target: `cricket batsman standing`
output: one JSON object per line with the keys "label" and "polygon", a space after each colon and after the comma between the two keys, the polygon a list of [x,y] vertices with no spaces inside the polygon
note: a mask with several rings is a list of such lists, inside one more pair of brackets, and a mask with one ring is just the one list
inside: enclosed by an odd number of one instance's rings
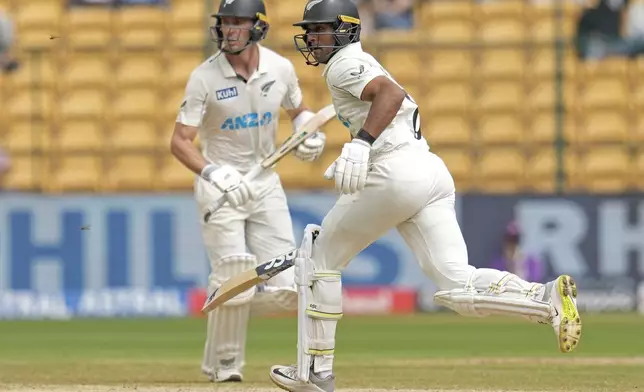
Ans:
{"label": "cricket batsman standing", "polygon": [[295,392],[332,392],[335,388],[333,369],[336,325],[342,316],[341,272],[357,254],[392,228],[397,229],[415,255],[425,273],[439,287],[434,301],[465,316],[482,317],[494,314],[522,316],[530,321],[553,326],[560,351],[569,352],[575,348],[581,335],[581,322],[576,305],[577,288],[572,278],[565,274],[546,284],[528,282],[509,272],[469,266],[466,245],[454,211],[455,191],[453,179],[443,161],[431,151],[421,132],[418,105],[372,56],[362,50],[360,39],[360,17],[353,0],[308,0],[302,20],[295,24],[306,31],[294,37],[297,47],[310,65],[324,64],[324,75],[338,116],[351,133],[352,141],[345,144],[339,157],[326,171],[325,178],[333,180],[341,196],[319,226],[308,224],[295,261],[295,278],[303,299],[304,326],[298,356],[301,367],[276,365],[270,369],[270,378],[280,388]]}
{"label": "cricket batsman standing", "polygon": [[[264,0],[222,0],[210,31],[220,51],[195,68],[189,78],[171,141],[171,153],[188,168],[198,175],[195,180],[195,198],[202,213],[223,194],[227,203],[213,214],[207,223],[202,223],[202,232],[211,266],[209,294],[230,277],[256,266],[258,260],[291,250],[295,245],[291,220],[284,191],[277,173],[269,169],[250,182],[242,177],[275,150],[280,108],[284,108],[291,119],[294,131],[315,115],[302,103],[302,94],[293,64],[287,59],[259,44],[267,35],[269,27]],[[266,312],[297,309],[293,273],[274,277],[266,287],[254,288],[241,294],[219,309],[209,314],[202,370],[213,382],[242,381],[247,328],[250,315],[256,310]],[[303,161],[311,161],[321,155],[325,144],[325,134],[318,132],[298,147],[294,154]],[[202,152],[193,143],[198,134],[202,144]]]}

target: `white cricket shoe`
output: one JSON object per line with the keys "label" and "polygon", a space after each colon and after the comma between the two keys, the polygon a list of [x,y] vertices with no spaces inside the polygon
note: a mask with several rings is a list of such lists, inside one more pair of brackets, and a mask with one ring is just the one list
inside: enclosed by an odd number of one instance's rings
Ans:
{"label": "white cricket shoe", "polygon": [[241,372],[239,370],[232,368],[217,369],[214,373],[202,368],[202,372],[206,375],[211,382],[219,383],[228,382],[239,382],[243,381],[243,377]]}
{"label": "white cricket shoe", "polygon": [[566,275],[562,275],[546,285],[546,294],[550,296],[549,301],[554,309],[552,321],[552,325],[556,334],[560,351],[566,353],[573,351],[578,345],[581,335],[582,324],[576,302],[576,298],[578,293],[576,284],[570,276]]}
{"label": "white cricket shoe", "polygon": [[271,368],[269,376],[272,382],[282,389],[292,392],[334,392],[335,388],[335,378],[333,374],[323,379],[320,378],[312,372],[310,374],[308,383],[303,382],[297,378],[297,366],[288,366],[276,365]]}

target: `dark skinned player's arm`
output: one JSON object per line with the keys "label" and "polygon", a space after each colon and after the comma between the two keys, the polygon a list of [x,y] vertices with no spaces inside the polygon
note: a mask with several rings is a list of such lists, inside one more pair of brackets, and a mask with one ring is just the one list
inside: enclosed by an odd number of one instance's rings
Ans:
{"label": "dark skinned player's arm", "polygon": [[404,91],[395,83],[385,76],[377,76],[366,85],[361,94],[360,100],[372,103],[366,120],[362,128],[365,131],[375,139],[390,125],[399,110],[406,95]]}

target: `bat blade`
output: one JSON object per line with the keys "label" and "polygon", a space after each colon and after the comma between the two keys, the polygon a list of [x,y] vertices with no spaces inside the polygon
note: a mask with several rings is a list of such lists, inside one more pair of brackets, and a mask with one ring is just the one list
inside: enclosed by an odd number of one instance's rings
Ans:
{"label": "bat blade", "polygon": [[236,296],[253,287],[275,276],[281,272],[293,266],[297,252],[297,248],[287,253],[279,256],[252,269],[243,272],[227,280],[206,299],[201,311],[205,314],[215,309]]}

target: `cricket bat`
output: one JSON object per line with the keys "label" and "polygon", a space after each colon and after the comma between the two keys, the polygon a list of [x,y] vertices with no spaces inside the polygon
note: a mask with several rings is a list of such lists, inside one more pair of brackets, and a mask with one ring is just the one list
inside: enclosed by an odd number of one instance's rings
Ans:
{"label": "cricket bat", "polygon": [[281,272],[293,266],[297,253],[297,248],[287,253],[279,256],[252,269],[246,271],[231,278],[226,281],[207,298],[202,308],[202,313],[206,314],[241,293],[275,276]]}
{"label": "cricket bat", "polygon": [[[331,104],[318,111],[312,118],[286,140],[277,150],[267,157],[258,165],[249,171],[244,177],[247,180],[252,180],[265,170],[273,166],[280,160],[296,148],[308,138],[312,136],[316,130],[324,125],[336,116],[335,107]],[[225,198],[223,195],[209,207],[204,215],[204,222],[208,222],[213,213],[219,209],[225,202]]]}

